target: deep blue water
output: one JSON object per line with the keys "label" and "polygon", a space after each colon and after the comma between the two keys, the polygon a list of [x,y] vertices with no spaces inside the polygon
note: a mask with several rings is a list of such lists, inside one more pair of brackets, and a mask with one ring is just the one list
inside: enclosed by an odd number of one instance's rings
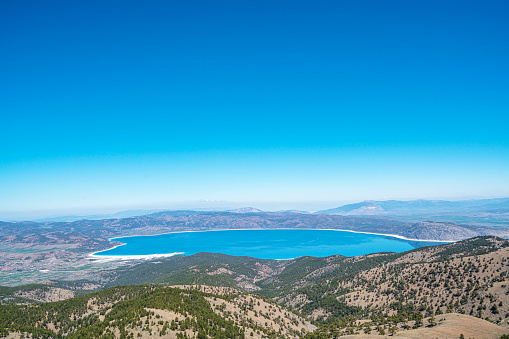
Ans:
{"label": "deep blue water", "polygon": [[163,254],[181,252],[186,255],[190,255],[200,252],[210,252],[241,256],[249,256],[264,259],[286,259],[304,256],[322,257],[339,254],[346,256],[354,256],[385,251],[396,252],[401,252],[424,246],[436,245],[440,243],[429,242],[409,241],[387,236],[328,230],[228,230],[220,231],[174,233],[152,236],[137,236],[112,239],[127,244],[96,254],[112,256]]}

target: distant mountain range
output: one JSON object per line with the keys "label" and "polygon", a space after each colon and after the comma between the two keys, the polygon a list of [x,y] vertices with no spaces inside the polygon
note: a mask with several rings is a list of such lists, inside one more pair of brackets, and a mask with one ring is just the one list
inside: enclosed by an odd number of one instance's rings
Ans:
{"label": "distant mountain range", "polygon": [[232,210],[230,210],[227,212],[234,213],[257,213],[264,212],[261,210],[256,208],[250,207],[243,207],[245,208],[240,208]]}
{"label": "distant mountain range", "polygon": [[402,215],[438,213],[456,213],[479,212],[485,212],[497,214],[509,213],[509,198],[500,198],[496,199],[467,200],[455,201],[433,200],[422,200],[400,201],[396,200],[380,201],[365,201],[316,212],[317,213],[349,215]]}
{"label": "distant mountain range", "polygon": [[[454,201],[438,200],[418,200],[402,201],[398,200],[376,201],[369,200],[318,211],[312,214],[322,214],[352,216],[385,216],[400,220],[417,221],[427,221],[452,222],[457,223],[484,226],[509,227],[509,198],[498,198],[494,199],[479,199]],[[170,210],[161,209],[143,210],[128,210],[110,214],[56,216],[32,220],[36,222],[48,223],[57,222],[70,222],[82,220],[95,220],[118,219],[145,216],[175,216],[201,214],[212,212],[225,212],[237,214],[264,213],[285,213],[308,214],[312,212],[297,210],[290,210],[274,212],[266,212],[254,207],[244,207],[233,209],[224,208],[212,209]]]}
{"label": "distant mountain range", "polygon": [[219,211],[224,211],[234,213],[254,213],[263,212],[262,210],[251,207],[242,207],[244,208],[232,209],[231,210],[222,208],[214,209],[179,210],[154,209],[148,210],[128,210],[110,214],[80,215],[67,215],[50,217],[30,220],[34,222],[70,222],[82,220],[96,220],[115,219],[128,218],[156,214],[160,212],[163,212],[168,215],[181,215],[196,214]]}
{"label": "distant mountain range", "polygon": [[84,215],[81,216],[77,215],[68,215],[56,216],[44,218],[35,219],[31,221],[38,222],[71,222],[81,220],[98,220],[109,219],[126,218],[139,216],[146,215],[165,210],[163,209],[153,209],[151,210],[131,210],[121,211],[116,213],[110,214],[106,214]]}

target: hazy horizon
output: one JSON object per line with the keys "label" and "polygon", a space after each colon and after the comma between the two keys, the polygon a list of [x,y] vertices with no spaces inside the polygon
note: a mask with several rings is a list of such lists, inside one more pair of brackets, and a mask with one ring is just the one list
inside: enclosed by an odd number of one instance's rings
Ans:
{"label": "hazy horizon", "polygon": [[260,1],[255,3],[186,1],[137,3],[119,1],[74,3],[49,1],[37,3],[4,2],[0,6],[0,44],[5,52],[0,54],[0,118],[0,216],[92,214],[131,209],[211,207],[213,201],[267,209],[295,209],[316,210],[364,200],[459,199],[509,197],[509,62],[507,2],[430,1],[418,3],[403,1],[280,2]]}
{"label": "hazy horizon", "polygon": [[307,202],[303,201],[297,202],[262,202],[258,201],[244,202],[222,201],[198,201],[178,202],[155,205],[121,206],[103,206],[95,208],[83,209],[51,210],[36,210],[0,212],[0,221],[29,221],[49,218],[68,217],[75,216],[80,217],[95,216],[112,215],[124,212],[135,211],[141,211],[149,213],[160,211],[184,210],[207,211],[224,211],[242,208],[256,208],[267,212],[290,211],[314,212],[339,207],[350,204],[366,201],[387,201],[391,200],[402,201],[427,200],[456,201],[461,201],[491,199],[507,199],[508,197],[477,197],[445,198],[425,198],[403,199],[371,199],[339,201],[321,201]]}

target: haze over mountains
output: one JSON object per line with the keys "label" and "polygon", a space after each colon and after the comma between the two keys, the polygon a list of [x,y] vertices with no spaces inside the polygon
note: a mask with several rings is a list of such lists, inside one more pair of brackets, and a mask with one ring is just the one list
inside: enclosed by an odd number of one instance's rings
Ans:
{"label": "haze over mountains", "polygon": [[497,199],[465,200],[457,201],[433,200],[422,200],[400,201],[396,200],[378,201],[366,201],[342,206],[332,209],[318,211],[318,213],[349,215],[406,215],[426,213],[445,213],[478,212],[488,212],[501,214],[504,213],[509,213],[509,198],[499,198]]}
{"label": "haze over mountains", "polygon": [[[130,210],[120,211],[115,213],[105,214],[79,215],[64,215],[50,216],[42,218],[16,218],[16,220],[4,220],[7,221],[22,221],[45,222],[71,222],[81,220],[95,220],[116,219],[134,217],[152,214],[163,211],[168,211],[168,209],[139,209],[135,210]],[[190,211],[198,212],[221,211],[226,211],[234,213],[248,213],[263,212],[262,210],[251,207],[243,207],[234,209],[224,208],[199,208],[191,209]],[[180,209],[176,210],[170,210],[173,211],[183,211]],[[304,211],[299,211],[297,212],[308,213]]]}
{"label": "haze over mountains", "polygon": [[384,216],[400,220],[415,221],[426,221],[431,220],[439,222],[452,222],[462,224],[497,227],[509,227],[509,198],[498,198],[496,199],[464,200],[459,201],[427,200],[398,201],[394,200],[384,201],[365,201],[358,203],[341,206],[337,208],[324,210],[317,212],[335,215],[354,216]]}
{"label": "haze over mountains", "polygon": [[[291,210],[277,211],[301,214],[324,214],[350,216],[383,216],[401,220],[414,221],[434,221],[497,227],[509,226],[509,198],[497,198],[493,199],[479,199],[452,201],[440,200],[418,200],[402,201],[398,200],[376,201],[368,200],[361,202],[344,205],[334,208],[312,212],[303,210]],[[31,220],[35,222],[71,222],[81,220],[98,220],[127,218],[153,214],[160,212],[180,214],[185,213],[227,212],[234,213],[260,213],[265,211],[255,207],[227,208],[195,208],[174,210],[160,209],[149,209],[129,210],[108,214],[82,215],[63,215],[51,217],[18,219],[18,221],[25,220]]]}

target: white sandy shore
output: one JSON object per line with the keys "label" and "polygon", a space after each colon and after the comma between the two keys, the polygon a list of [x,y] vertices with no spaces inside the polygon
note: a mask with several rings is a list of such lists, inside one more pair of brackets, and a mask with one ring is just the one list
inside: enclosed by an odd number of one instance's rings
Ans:
{"label": "white sandy shore", "polygon": [[140,255],[98,255],[96,254],[104,251],[99,251],[88,255],[88,259],[92,259],[97,260],[94,262],[102,262],[118,260],[132,260],[137,259],[150,260],[158,258],[170,257],[175,255],[184,254],[184,252],[180,252],[160,254]]}
{"label": "white sandy shore", "polygon": [[[451,243],[456,241],[433,240],[423,239],[417,239],[407,238],[403,236],[392,234],[365,232],[341,229],[324,229],[302,228],[276,228],[272,229],[256,228],[252,228],[250,229],[222,229],[208,230],[186,231],[177,231],[145,235],[133,235],[110,238],[107,240],[112,241],[123,238],[145,236],[154,236],[177,233],[213,232],[218,231],[238,231],[261,230],[304,230],[327,231],[338,231],[354,233],[377,235],[392,237],[404,240],[411,241],[430,242]],[[149,260],[157,258],[170,257],[176,255],[184,254],[184,252],[178,252],[162,254],[138,255],[97,255],[99,253],[111,250],[117,247],[125,245],[126,244],[120,244],[106,250],[96,252],[89,254],[88,259],[92,259],[100,261],[127,260],[132,260],[136,259]],[[291,260],[289,259],[279,259],[282,260]]]}
{"label": "white sandy shore", "polygon": [[375,235],[387,236],[409,241],[429,242],[450,243],[457,242],[455,241],[443,240],[439,240],[419,239],[407,238],[403,236],[391,234],[376,233],[368,232],[362,232],[349,230],[337,229],[324,229],[322,230],[342,231],[354,233],[370,234]]}

